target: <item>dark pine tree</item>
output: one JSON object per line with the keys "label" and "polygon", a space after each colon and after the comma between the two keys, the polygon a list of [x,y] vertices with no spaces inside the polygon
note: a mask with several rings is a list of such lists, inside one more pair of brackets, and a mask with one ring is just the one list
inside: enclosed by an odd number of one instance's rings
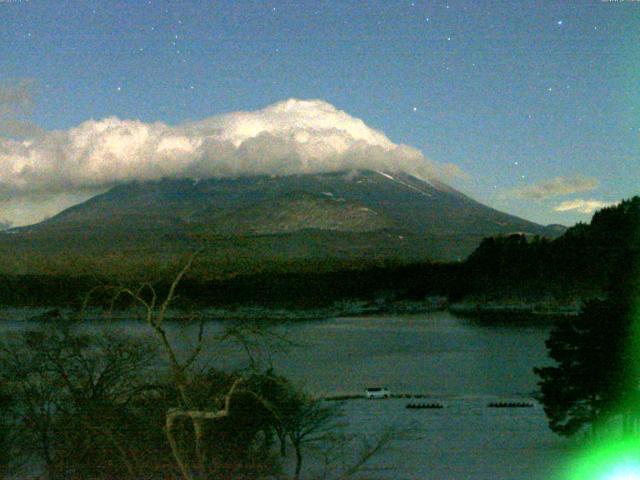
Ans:
{"label": "dark pine tree", "polygon": [[[622,415],[625,428],[631,425],[630,419],[638,418],[640,375],[640,253],[640,198],[636,198],[600,212],[592,220],[592,231],[589,247],[594,255],[598,251],[605,263],[600,271],[605,272],[610,286],[606,299],[597,299],[587,302],[578,316],[561,322],[552,330],[546,344],[550,356],[557,365],[533,369],[539,377],[540,398],[552,430],[562,435],[571,435],[589,426],[595,429],[599,423],[615,415]],[[607,230],[611,235],[607,241]]]}

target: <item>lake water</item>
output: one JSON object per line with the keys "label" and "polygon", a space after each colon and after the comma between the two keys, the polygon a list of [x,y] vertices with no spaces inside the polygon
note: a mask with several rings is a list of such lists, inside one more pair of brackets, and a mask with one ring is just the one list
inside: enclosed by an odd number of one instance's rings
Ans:
{"label": "lake water", "polygon": [[308,389],[317,393],[338,393],[361,392],[368,386],[386,386],[394,392],[417,392],[440,396],[483,395],[530,395],[537,385],[531,367],[548,363],[544,343],[548,332],[547,328],[529,328],[485,327],[472,322],[459,319],[446,312],[438,312],[433,314],[393,317],[346,318],[301,325],[290,328],[290,338],[306,346],[292,350],[286,355],[275,355],[273,361],[285,373],[304,382]]}
{"label": "lake water", "polygon": [[[308,391],[318,395],[362,393],[366,386],[387,386],[394,393],[418,393],[430,396],[423,401],[440,401],[446,406],[440,410],[406,410],[408,400],[396,399],[375,401],[353,400],[344,402],[343,407],[350,430],[371,437],[391,425],[411,431],[409,438],[399,440],[377,460],[375,478],[463,479],[490,480],[547,479],[566,456],[567,444],[548,429],[542,408],[537,404],[532,408],[503,409],[487,408],[489,402],[497,400],[524,400],[535,403],[531,398],[537,380],[531,369],[548,363],[544,342],[548,334],[548,326],[487,326],[476,322],[457,318],[445,311],[419,315],[332,319],[323,321],[292,323],[277,328],[275,333],[284,334],[294,344],[285,351],[278,348],[260,348],[256,359],[264,364],[269,363],[280,373],[305,386]],[[211,341],[221,328],[216,322],[207,325],[204,336],[209,339],[205,356],[213,365],[231,368],[241,366],[246,358],[236,347]],[[186,352],[196,332],[195,327],[181,328],[168,323],[173,340]],[[119,320],[107,328],[118,328],[137,336],[149,335],[148,327],[140,323]],[[5,331],[24,328],[24,322],[3,322]],[[97,331],[105,327],[93,321],[86,328]]]}
{"label": "lake water", "polygon": [[[290,337],[307,346],[293,350],[287,355],[274,355],[273,362],[284,373],[303,382],[309,390],[322,394],[361,392],[367,386],[387,386],[394,392],[427,394],[431,397],[419,402],[439,401],[446,407],[441,410],[407,410],[405,405],[412,400],[395,399],[383,401],[356,400],[344,402],[345,415],[354,431],[373,436],[390,424],[412,432],[409,439],[400,440],[375,463],[377,469],[371,474],[377,478],[450,480],[457,479],[489,480],[550,479],[567,455],[568,443],[548,430],[543,410],[531,397],[538,381],[531,368],[549,363],[544,343],[549,331],[548,327],[485,326],[476,322],[460,319],[446,312],[397,317],[344,318],[295,326],[289,329]],[[534,403],[534,408],[506,409],[486,408],[492,400],[524,400]]]}

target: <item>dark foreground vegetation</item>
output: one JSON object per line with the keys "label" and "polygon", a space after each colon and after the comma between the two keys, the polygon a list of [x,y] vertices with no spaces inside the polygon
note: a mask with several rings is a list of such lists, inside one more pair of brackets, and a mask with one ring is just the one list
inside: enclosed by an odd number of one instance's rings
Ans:
{"label": "dark foreground vegetation", "polygon": [[[189,263],[174,280],[166,296],[159,296],[152,285],[141,285],[136,289],[121,287],[107,289],[113,298],[127,298],[141,313],[150,333],[142,339],[115,332],[87,334],[81,318],[60,318],[2,340],[0,350],[0,475],[53,480],[80,479],[236,479],[278,478],[355,478],[365,464],[397,435],[391,430],[361,440],[347,434],[340,422],[340,405],[313,398],[265,365],[260,364],[252,353],[255,348],[275,348],[287,341],[273,335],[262,325],[232,324],[217,336],[204,336],[205,324],[202,320],[190,351],[176,350],[164,328],[165,315],[181,278],[189,267]],[[202,351],[206,339],[220,344],[231,341],[248,354],[247,368],[232,372],[220,371]],[[311,450],[315,459],[313,468],[305,473]]]}
{"label": "dark foreground vegetation", "polygon": [[[336,302],[352,300],[420,300],[427,296],[446,296],[451,301],[502,301],[521,302],[552,301],[561,303],[604,296],[619,271],[627,269],[629,260],[637,254],[640,244],[637,226],[640,222],[640,197],[635,197],[616,206],[597,211],[590,224],[577,224],[555,240],[517,235],[486,238],[466,261],[457,263],[371,264],[341,266],[313,265],[271,268],[257,273],[234,275],[213,279],[199,274],[186,277],[181,284],[177,306],[221,306],[253,305],[299,309],[331,306]],[[159,293],[167,293],[173,277],[172,268],[162,273],[148,271],[143,278],[131,279],[111,276],[33,275],[5,275],[0,278],[0,304],[14,306],[78,306],[89,290],[99,285],[121,283],[137,284],[141,280],[152,283]],[[105,302],[106,298],[95,297],[96,303]]]}

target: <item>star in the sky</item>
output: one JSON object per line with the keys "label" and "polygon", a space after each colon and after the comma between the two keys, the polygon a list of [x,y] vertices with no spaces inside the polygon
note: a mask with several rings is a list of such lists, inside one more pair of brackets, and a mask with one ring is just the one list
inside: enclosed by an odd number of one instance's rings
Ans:
{"label": "star in the sky", "polygon": [[415,112],[417,112],[417,108],[415,105],[413,108],[414,113]]}
{"label": "star in the sky", "polygon": [[563,25],[563,20],[558,20],[557,23],[559,26]]}

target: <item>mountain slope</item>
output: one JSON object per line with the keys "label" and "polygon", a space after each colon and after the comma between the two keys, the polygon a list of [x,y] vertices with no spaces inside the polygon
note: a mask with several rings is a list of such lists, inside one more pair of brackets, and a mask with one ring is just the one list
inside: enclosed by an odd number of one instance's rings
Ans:
{"label": "mountain slope", "polygon": [[62,250],[78,256],[130,255],[138,261],[180,254],[204,243],[210,249],[212,262],[226,265],[231,271],[240,268],[262,268],[268,263],[322,261],[361,262],[439,260],[458,260],[469,254],[484,236],[519,232],[535,235],[557,236],[558,231],[486,207],[443,183],[421,180],[408,174],[373,171],[346,172],[270,177],[243,177],[234,179],[172,180],[121,185],[38,224],[11,230],[11,234],[0,235],[0,245],[34,249],[40,253],[59,255]]}
{"label": "mountain slope", "polygon": [[[363,227],[353,226],[360,221],[357,211],[371,212],[371,230],[393,226],[414,234],[488,234],[518,232],[543,235],[547,232],[545,227],[492,209],[481,204],[442,183],[427,182],[405,174],[365,171],[279,177],[248,177],[236,179],[176,180],[123,185],[66,210],[46,221],[18,231],[40,231],[55,228],[90,228],[97,224],[114,228],[134,224],[139,228],[150,227],[184,227],[190,224],[213,224],[228,233],[247,233],[251,227],[239,227],[237,232],[229,225],[235,216],[245,224],[251,224],[248,218],[261,212],[253,221],[256,229],[267,233],[277,233],[278,227],[273,232],[265,232],[266,216],[300,206],[302,201],[309,209],[313,203],[319,208],[317,215],[342,212],[344,224],[341,228],[331,223],[317,225],[312,221],[281,228],[288,231],[304,228],[316,228],[330,230],[360,231]],[[305,209],[309,215],[313,217],[313,211]]]}

